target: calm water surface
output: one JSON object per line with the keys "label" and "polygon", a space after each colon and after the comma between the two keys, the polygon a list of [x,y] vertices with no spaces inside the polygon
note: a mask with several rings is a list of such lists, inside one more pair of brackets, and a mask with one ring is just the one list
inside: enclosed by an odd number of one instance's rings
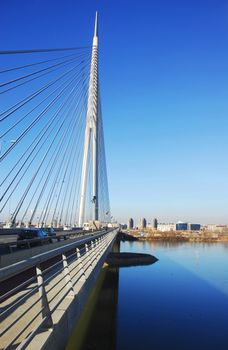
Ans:
{"label": "calm water surface", "polygon": [[[151,253],[159,259],[154,265],[123,268],[107,271],[95,304],[93,312],[85,333],[85,338],[80,349],[86,350],[92,349],[123,350],[127,349],[184,350],[212,350],[228,350],[228,244],[181,243],[126,242],[121,244],[121,251]],[[72,342],[70,348],[76,348]]]}

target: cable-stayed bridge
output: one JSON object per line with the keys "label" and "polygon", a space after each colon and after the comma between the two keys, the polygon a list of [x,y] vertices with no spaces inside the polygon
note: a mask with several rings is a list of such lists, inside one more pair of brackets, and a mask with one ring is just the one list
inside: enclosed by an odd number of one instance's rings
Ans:
{"label": "cable-stayed bridge", "polygon": [[82,226],[85,221],[91,220],[110,221],[110,213],[107,178],[99,82],[98,63],[98,22],[96,17],[93,45],[86,47],[41,49],[27,50],[0,51],[1,66],[0,75],[0,97],[1,101],[0,122],[0,145],[1,149],[0,158],[1,165],[0,180],[0,221],[7,221],[10,226],[36,226],[73,227]]}
{"label": "cable-stayed bridge", "polygon": [[[115,242],[117,229],[106,227],[110,220],[110,212],[99,81],[98,62],[98,15],[96,14],[93,45],[82,47],[0,51],[1,68],[0,73],[0,97],[1,101],[0,120],[0,160],[1,164],[0,181],[0,221],[11,229],[27,227],[34,231],[33,227],[39,228],[54,227],[61,229],[81,228],[85,222],[91,221],[94,225],[99,224],[100,229],[92,233],[76,232],[77,237],[69,241],[53,243],[47,247],[37,247],[40,251],[23,250],[4,256],[12,262],[0,269],[0,293],[1,349],[63,349],[82,312],[88,296],[105,261]],[[29,247],[31,240],[25,240]]]}

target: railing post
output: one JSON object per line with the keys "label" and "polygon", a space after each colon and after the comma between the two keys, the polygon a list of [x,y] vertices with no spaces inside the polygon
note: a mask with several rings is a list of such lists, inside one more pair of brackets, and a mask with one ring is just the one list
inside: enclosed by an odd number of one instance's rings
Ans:
{"label": "railing post", "polygon": [[90,263],[92,267],[93,265],[93,258],[95,253],[94,248],[94,243],[95,242],[91,241],[91,248],[90,259]]}
{"label": "railing post", "polygon": [[46,320],[43,326],[49,328],[53,327],[53,323],[51,314],[47,297],[46,291],[44,285],[44,281],[42,271],[40,265],[40,264],[36,266],[37,284],[38,286],[39,294],[41,302],[42,313],[42,317],[43,319],[46,318]]}
{"label": "railing post", "polygon": [[82,271],[82,275],[80,279],[85,281],[86,279],[86,277],[84,267],[82,262],[81,255],[79,248],[76,248],[76,251],[77,259],[79,262],[79,271]]}
{"label": "railing post", "polygon": [[102,250],[102,241],[100,236],[98,239],[99,243],[98,241],[99,246],[98,253],[99,251],[99,256],[101,256],[102,252],[101,254]]}
{"label": "railing post", "polygon": [[103,245],[103,236],[101,236],[100,239],[100,249],[99,247],[100,257],[102,255]]}
{"label": "railing post", "polygon": [[108,247],[109,243],[109,236],[107,233],[105,236],[105,247]]}
{"label": "railing post", "polygon": [[90,248],[89,250],[89,247],[87,243],[85,245],[85,251],[86,255],[85,253],[86,263],[86,271],[85,269],[86,279],[92,270],[92,261],[91,256],[92,258],[91,253],[92,255],[91,250]]}
{"label": "railing post", "polygon": [[104,247],[105,243],[104,239],[105,239],[103,235],[101,238],[101,256],[104,251]]}
{"label": "railing post", "polygon": [[99,244],[98,239],[95,239],[95,260],[97,261],[98,260],[99,252]]}
{"label": "railing post", "polygon": [[73,287],[73,285],[70,273],[68,264],[66,255],[63,252],[62,256],[63,264],[65,279],[67,290],[69,290],[69,292],[68,296],[70,297],[74,297],[75,295]]}
{"label": "railing post", "polygon": [[98,251],[99,247],[98,246],[98,239],[96,238],[93,242],[93,265],[95,266],[97,264],[99,252]]}
{"label": "railing post", "polygon": [[88,252],[89,256],[90,268],[92,267],[92,263],[93,251],[93,242],[91,239],[90,246],[88,244]]}

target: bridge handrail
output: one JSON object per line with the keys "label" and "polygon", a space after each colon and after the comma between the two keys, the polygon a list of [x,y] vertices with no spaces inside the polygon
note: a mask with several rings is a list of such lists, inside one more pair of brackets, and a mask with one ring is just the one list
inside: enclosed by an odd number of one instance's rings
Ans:
{"label": "bridge handrail", "polygon": [[[47,330],[54,327],[53,315],[64,300],[69,304],[76,296],[81,287],[81,278],[85,282],[106,250],[114,240],[117,232],[116,228],[107,231],[103,231],[89,238],[81,240],[80,249],[77,246],[76,242],[67,245],[67,249],[55,249],[55,251],[62,252],[60,261],[54,262],[50,267],[44,268],[40,265],[40,261],[34,265],[35,269],[35,274],[34,278],[28,278],[27,282],[33,282],[26,286],[16,286],[14,289],[2,296],[3,303],[6,302],[1,311],[0,318],[3,322],[3,326],[0,331],[5,349],[11,348],[12,346],[19,350],[26,349],[28,345],[39,332],[41,327]],[[65,253],[73,248],[75,253],[66,254]],[[11,293],[19,290],[19,294]],[[17,327],[15,332],[13,332],[13,327]],[[13,299],[8,299],[11,295]],[[71,298],[66,299],[67,295]],[[47,256],[47,253],[41,255]],[[14,283],[18,283],[16,279]]]}
{"label": "bridge handrail", "polygon": [[[43,238],[37,237],[38,238],[24,239],[19,241],[19,244],[26,244],[29,246],[30,243],[46,241],[56,239],[56,240],[60,240],[60,238],[64,238],[64,240],[72,236],[78,236],[87,235],[92,233],[95,232],[91,230],[85,231],[82,230],[78,231],[66,231],[66,233],[62,233],[53,235],[47,235],[47,236]],[[4,242],[0,243],[0,247],[6,247],[11,248],[11,246],[14,246],[18,244],[18,243],[17,239],[16,241]],[[5,234],[5,236],[10,236],[10,234]],[[11,234],[15,236],[18,234]],[[59,233],[59,231],[55,232],[58,233]],[[1,238],[1,234],[0,236]]]}
{"label": "bridge handrail", "polygon": [[[37,276],[35,274],[34,276],[25,281],[17,286],[6,293],[0,296],[0,303],[4,300],[23,288],[23,286],[26,286],[36,280]],[[57,266],[62,264],[62,258],[61,260],[42,270],[43,275],[57,267]],[[25,294],[23,296],[19,301],[20,303],[22,299],[26,298],[34,292],[38,287],[36,286],[31,289]],[[58,270],[50,276],[45,280],[45,284],[46,283],[54,277],[55,277],[55,275],[59,273],[59,270]],[[82,257],[86,254],[85,247],[84,245],[79,251]],[[75,251],[73,254],[67,256],[67,260],[68,259],[76,255]],[[17,305],[17,300],[14,304],[9,307],[9,309],[10,309],[15,306],[16,303]],[[0,320],[2,316],[8,309],[7,310],[0,314]],[[87,245],[90,250],[91,247],[91,242]],[[64,268],[60,268],[61,270]]]}
{"label": "bridge handrail", "polygon": [[110,229],[107,231],[103,230],[98,233],[91,236],[63,246],[61,247],[55,248],[47,252],[42,253],[29,258],[6,267],[1,268],[0,271],[0,282],[1,282],[18,274],[36,265],[44,262],[59,255],[86,243],[96,238],[98,238],[102,236],[108,232],[115,230],[116,229]]}

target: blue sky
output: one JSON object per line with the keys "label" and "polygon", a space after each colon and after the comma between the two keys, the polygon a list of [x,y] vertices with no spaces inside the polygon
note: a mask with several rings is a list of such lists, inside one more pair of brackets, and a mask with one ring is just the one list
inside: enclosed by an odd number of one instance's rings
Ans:
{"label": "blue sky", "polygon": [[228,163],[227,159],[228,149],[228,99],[228,1],[193,0],[129,1],[80,1],[67,0],[63,1],[33,0],[9,1],[3,0],[0,5],[1,13],[0,29],[2,49],[58,47],[71,47],[91,44],[94,18],[96,8],[100,13],[99,33],[100,37],[100,74],[108,172],[111,205],[113,214],[118,220],[125,221],[130,215],[136,219],[143,216],[149,219],[155,216],[161,221],[171,221],[184,220],[204,223],[208,222],[228,223]]}

